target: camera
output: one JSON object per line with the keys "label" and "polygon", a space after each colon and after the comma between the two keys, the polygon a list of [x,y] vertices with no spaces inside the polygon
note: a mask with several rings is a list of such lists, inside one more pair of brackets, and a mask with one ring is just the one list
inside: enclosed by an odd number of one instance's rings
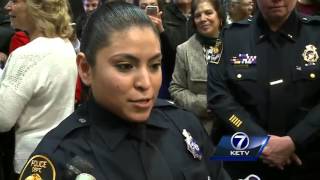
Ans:
{"label": "camera", "polygon": [[144,10],[146,10],[146,14],[152,16],[157,16],[158,14],[158,6],[149,5],[145,7],[147,8]]}

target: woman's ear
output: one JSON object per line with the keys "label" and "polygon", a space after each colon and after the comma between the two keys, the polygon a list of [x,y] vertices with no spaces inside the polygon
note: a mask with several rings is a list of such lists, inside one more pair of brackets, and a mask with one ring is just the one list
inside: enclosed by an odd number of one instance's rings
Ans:
{"label": "woman's ear", "polygon": [[92,69],[90,65],[88,64],[87,59],[85,54],[81,52],[79,52],[76,59],[78,68],[78,72],[80,77],[82,81],[85,85],[90,86],[91,84],[92,73]]}

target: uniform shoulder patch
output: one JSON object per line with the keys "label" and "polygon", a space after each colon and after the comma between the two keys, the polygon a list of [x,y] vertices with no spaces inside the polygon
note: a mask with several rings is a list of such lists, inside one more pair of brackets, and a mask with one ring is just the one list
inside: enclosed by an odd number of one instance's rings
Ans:
{"label": "uniform shoulder patch", "polygon": [[312,16],[300,15],[300,18],[303,23],[310,24],[319,24],[320,26],[320,16]]}
{"label": "uniform shoulder patch", "polygon": [[250,18],[243,20],[231,23],[230,25],[233,26],[250,25],[252,21],[252,19]]}
{"label": "uniform shoulder patch", "polygon": [[161,107],[176,107],[175,103],[173,101],[162,99],[157,99],[157,100],[154,106],[158,108]]}
{"label": "uniform shoulder patch", "polygon": [[44,155],[33,155],[28,161],[24,167],[19,178],[19,180],[55,180],[56,178],[56,171],[54,166],[50,159]]}
{"label": "uniform shoulder patch", "polygon": [[251,24],[252,26],[252,19],[245,19],[247,20],[237,21],[239,22],[234,22],[230,24],[224,26],[222,30],[222,32],[223,32],[230,29],[234,29],[250,27]]}

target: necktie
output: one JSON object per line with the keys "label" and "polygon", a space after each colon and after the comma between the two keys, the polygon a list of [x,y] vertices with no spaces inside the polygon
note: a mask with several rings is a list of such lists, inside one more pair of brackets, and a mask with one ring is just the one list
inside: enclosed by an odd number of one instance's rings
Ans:
{"label": "necktie", "polygon": [[130,134],[136,139],[138,140],[138,150],[142,163],[144,170],[146,174],[147,180],[173,180],[172,174],[167,163],[163,157],[163,156],[159,149],[153,143],[148,140],[146,132],[146,125],[144,124],[140,124],[136,126]]}

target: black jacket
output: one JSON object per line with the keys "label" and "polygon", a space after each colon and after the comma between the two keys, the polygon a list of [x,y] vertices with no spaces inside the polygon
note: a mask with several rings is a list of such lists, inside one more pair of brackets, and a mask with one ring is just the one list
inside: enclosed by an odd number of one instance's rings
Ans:
{"label": "black jacket", "polygon": [[170,98],[169,95],[168,88],[171,81],[175,63],[176,51],[177,46],[188,40],[192,36],[195,31],[194,27],[192,26],[192,22],[191,18],[186,18],[178,8],[175,4],[171,3],[164,7],[163,17],[162,20],[163,20],[163,24],[165,31],[160,35],[161,39],[163,57],[162,62],[163,80],[161,89],[159,95],[160,98],[166,98],[166,99]]}
{"label": "black jacket", "polygon": [[[22,171],[22,179],[36,173],[44,179],[50,179],[56,171],[56,179],[75,179],[69,175],[74,169],[70,166],[74,166],[81,171],[86,171],[92,175],[98,180],[142,180],[146,179],[146,169],[143,165],[141,158],[145,154],[139,154],[136,149],[135,142],[129,134],[139,126],[126,122],[107,111],[92,101],[81,106],[78,110],[65,120],[45,137],[35,151],[28,163]],[[189,113],[179,109],[165,101],[158,101],[151,114],[150,118],[146,124],[146,139],[154,144],[159,150],[164,158],[174,180],[191,179],[208,179],[209,175],[212,179],[229,179],[223,170],[221,162],[209,160],[214,150],[205,132],[197,119]],[[202,154],[202,159],[200,160],[194,157],[187,149],[181,130],[185,129],[191,134],[195,141],[200,147]],[[47,167],[39,166],[39,161],[46,161]],[[76,162],[84,162],[80,168]],[[158,172],[165,173],[162,169],[158,169]],[[48,165],[52,162],[52,167]],[[35,168],[40,168],[41,172]]]}
{"label": "black jacket", "polygon": [[193,27],[191,18],[189,16],[188,18],[182,14],[182,13],[175,4],[171,3],[166,6],[163,13],[163,23],[165,31],[165,32],[169,38],[171,47],[174,49],[180,44],[188,40],[195,31],[194,27]]}
{"label": "black jacket", "polygon": [[11,40],[12,35],[14,34],[14,30],[12,29],[10,25],[10,21],[8,17],[7,16],[0,13],[0,52],[2,52],[8,55],[10,42]]}

